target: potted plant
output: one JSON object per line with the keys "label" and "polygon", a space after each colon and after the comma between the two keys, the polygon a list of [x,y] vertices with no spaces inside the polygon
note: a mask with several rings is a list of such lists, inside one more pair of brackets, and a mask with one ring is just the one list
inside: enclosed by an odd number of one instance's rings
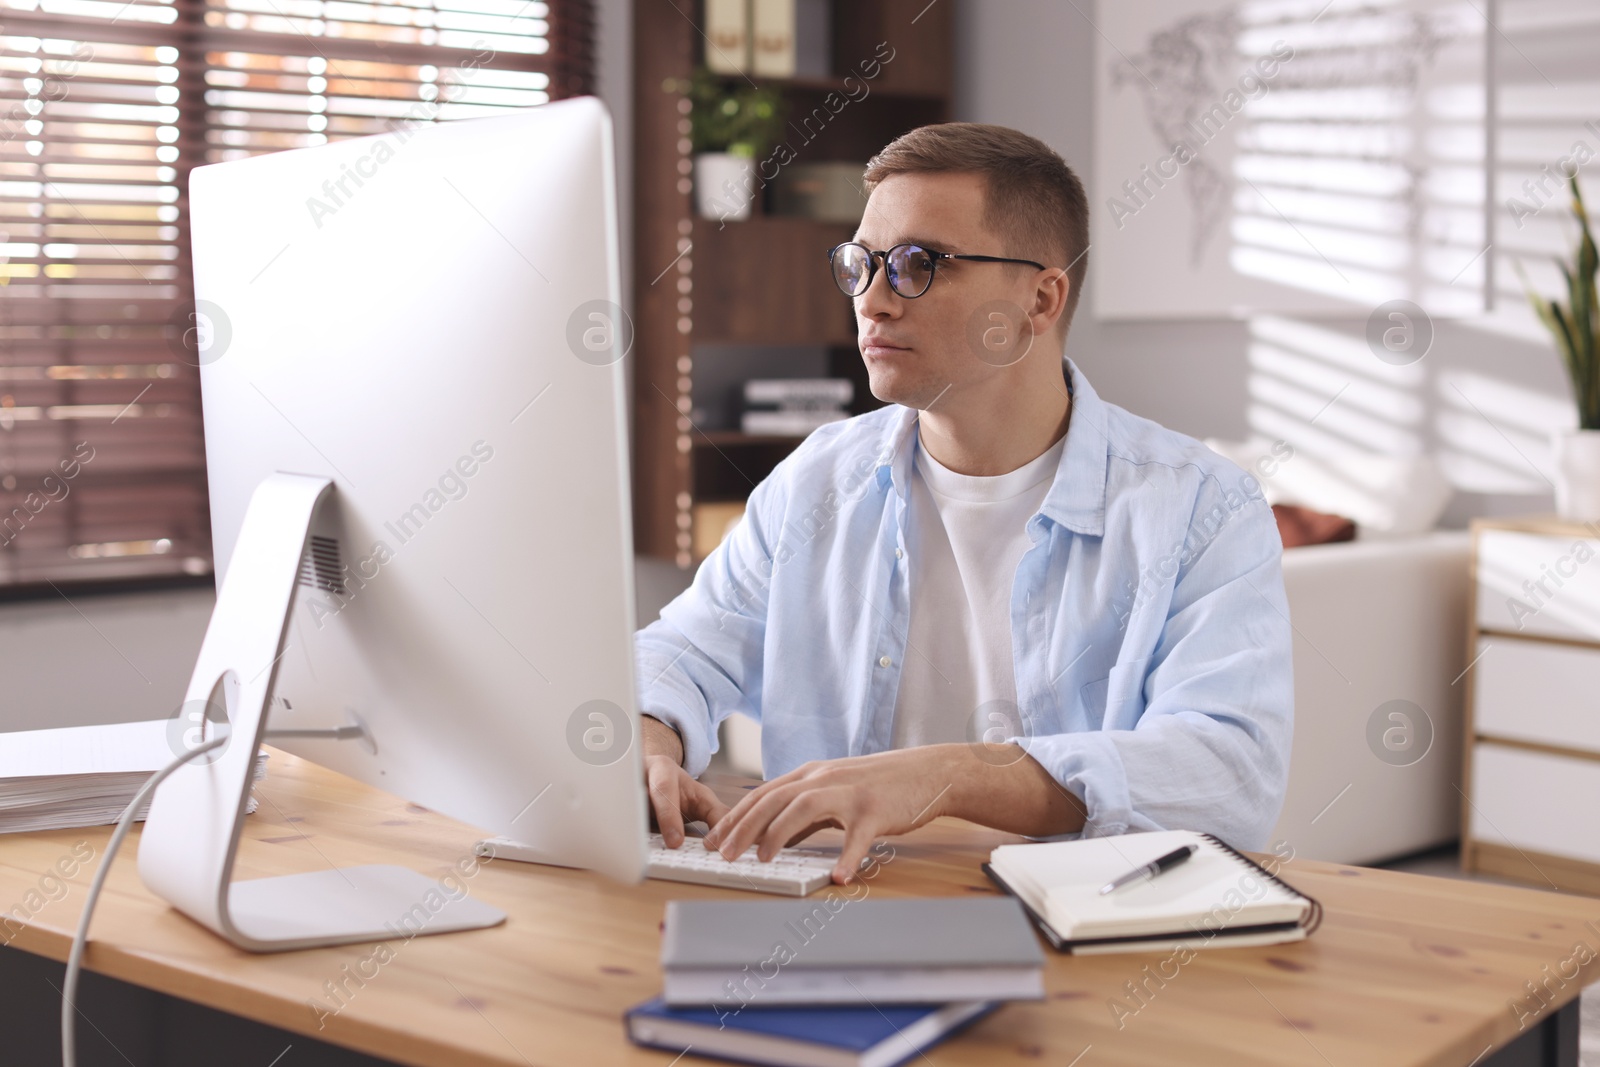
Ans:
{"label": "potted plant", "polygon": [[727,221],[749,218],[756,190],[756,162],[775,141],[783,129],[782,96],[774,89],[726,81],[703,67],[697,70],[686,88],[691,104],[691,138],[694,154],[694,180],[697,212],[703,217]]}
{"label": "potted plant", "polygon": [[1572,265],[1558,262],[1567,286],[1567,302],[1547,300],[1528,287],[1529,301],[1553,337],[1567,370],[1578,405],[1578,429],[1557,431],[1554,436],[1557,509],[1563,519],[1578,522],[1600,522],[1600,349],[1596,349],[1600,323],[1596,277],[1600,264],[1576,174],[1570,180],[1573,212],[1579,226],[1579,240]]}

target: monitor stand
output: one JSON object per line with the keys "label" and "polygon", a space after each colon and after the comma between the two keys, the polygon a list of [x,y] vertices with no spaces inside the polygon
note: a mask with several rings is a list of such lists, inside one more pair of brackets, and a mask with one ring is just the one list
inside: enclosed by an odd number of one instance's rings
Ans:
{"label": "monitor stand", "polygon": [[[279,659],[283,653],[300,568],[314,516],[333,491],[332,479],[276,472],[254,491],[184,700],[204,731],[223,722],[231,738],[219,752],[196,757],[157,787],[141,837],[138,864],[144,885],[193,919],[243,949],[256,952],[280,951],[481,928],[502,923],[505,912],[445,888],[420,873],[394,865],[371,865],[241,881],[231,881],[257,754],[263,738]],[[191,748],[214,734],[185,741]],[[337,737],[360,733],[340,730]]]}

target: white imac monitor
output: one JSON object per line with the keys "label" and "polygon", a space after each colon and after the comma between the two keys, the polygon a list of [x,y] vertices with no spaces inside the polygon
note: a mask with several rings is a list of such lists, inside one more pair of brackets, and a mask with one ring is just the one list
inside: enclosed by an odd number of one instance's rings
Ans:
{"label": "white imac monitor", "polygon": [[[623,354],[632,339],[620,304],[611,120],[597,100],[583,98],[487,119],[428,126],[198,168],[189,181],[203,406],[219,601],[184,705],[191,726],[232,731],[227,747],[189,763],[159,787],[139,851],[141,877],[184,912],[246,948],[265,950],[378,938],[433,881],[399,868],[368,868],[235,883],[230,879],[254,751],[262,740],[492,833],[524,840],[557,862],[636,882],[645,872],[647,817],[641,776],[632,641],[635,619]],[[436,930],[489,924],[499,913],[478,906],[437,918]]]}

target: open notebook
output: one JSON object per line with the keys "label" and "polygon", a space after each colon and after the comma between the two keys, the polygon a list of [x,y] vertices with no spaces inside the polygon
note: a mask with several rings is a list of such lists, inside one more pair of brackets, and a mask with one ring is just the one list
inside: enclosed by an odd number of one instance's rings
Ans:
{"label": "open notebook", "polygon": [[[1320,906],[1217,838],[1190,831],[1163,831],[1069,841],[1000,846],[983,869],[1004,889],[1019,898],[1055,948],[1079,954],[1149,950],[1186,945],[1192,948],[1280,943],[1304,938],[1320,920]],[[1170,851],[1192,843],[1200,847],[1190,860],[1154,878],[1104,896],[1098,890],[1109,881]]]}

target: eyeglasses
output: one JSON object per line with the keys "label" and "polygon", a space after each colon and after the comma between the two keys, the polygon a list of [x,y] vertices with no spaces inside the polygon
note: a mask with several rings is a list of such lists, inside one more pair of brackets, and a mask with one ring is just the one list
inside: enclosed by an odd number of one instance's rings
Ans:
{"label": "eyeglasses", "polygon": [[860,297],[869,289],[878,268],[878,260],[882,258],[891,289],[904,298],[917,298],[924,294],[931,285],[938,263],[945,260],[961,260],[990,263],[1011,263],[1028,265],[1041,270],[1048,269],[1042,264],[1030,260],[980,255],[954,254],[932,250],[913,244],[901,244],[887,250],[874,251],[857,242],[847,242],[831,248],[828,253],[834,279],[839,289],[849,297]]}

